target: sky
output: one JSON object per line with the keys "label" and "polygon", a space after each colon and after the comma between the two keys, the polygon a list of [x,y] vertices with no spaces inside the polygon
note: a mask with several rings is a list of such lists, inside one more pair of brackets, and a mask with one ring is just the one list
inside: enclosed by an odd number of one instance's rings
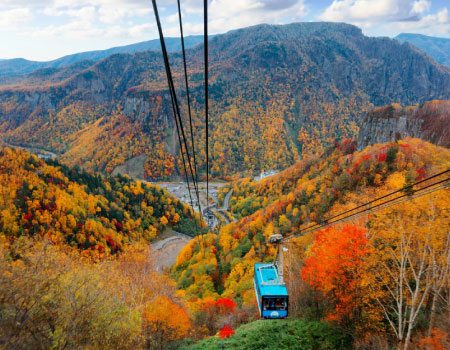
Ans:
{"label": "sky", "polygon": [[[0,0],[0,59],[21,57],[32,60],[44,61],[79,52],[104,49],[158,38],[151,0]],[[358,25],[367,36],[386,36],[393,37],[403,32],[450,38],[450,1],[446,0],[209,0],[209,34],[223,33],[230,30],[263,23],[282,24],[303,21],[321,21],[344,22]],[[203,0],[181,0],[184,35],[203,34]],[[157,0],[165,36],[179,36],[178,18],[176,0]]]}

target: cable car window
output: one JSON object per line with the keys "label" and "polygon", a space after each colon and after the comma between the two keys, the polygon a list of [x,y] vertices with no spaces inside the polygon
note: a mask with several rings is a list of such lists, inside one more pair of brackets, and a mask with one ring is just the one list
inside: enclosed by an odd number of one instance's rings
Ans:
{"label": "cable car window", "polygon": [[272,310],[279,311],[283,311],[287,309],[287,302],[286,298],[264,298],[263,301],[263,310],[272,311]]}

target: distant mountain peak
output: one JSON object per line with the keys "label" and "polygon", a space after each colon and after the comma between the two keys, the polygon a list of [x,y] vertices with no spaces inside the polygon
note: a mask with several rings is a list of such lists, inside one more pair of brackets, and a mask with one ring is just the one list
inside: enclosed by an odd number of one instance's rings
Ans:
{"label": "distant mountain peak", "polygon": [[417,47],[425,52],[435,59],[439,63],[448,67],[450,67],[450,38],[445,38],[429,36],[421,34],[409,33],[400,33],[395,39],[401,42],[407,42]]}

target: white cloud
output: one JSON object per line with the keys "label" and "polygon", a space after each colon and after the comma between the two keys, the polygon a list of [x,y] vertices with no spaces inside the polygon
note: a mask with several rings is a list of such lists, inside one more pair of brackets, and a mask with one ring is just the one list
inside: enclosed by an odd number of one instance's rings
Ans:
{"label": "white cloud", "polygon": [[57,17],[66,15],[73,18],[77,18],[81,20],[91,21],[96,18],[96,7],[92,6],[85,6],[78,8],[65,8],[47,7],[40,11],[43,14],[50,17]]}
{"label": "white cloud", "polygon": [[387,30],[397,32],[410,32],[419,33],[432,36],[442,36],[447,37],[450,33],[450,17],[449,12],[447,8],[443,8],[434,14],[427,15],[422,18],[418,21],[414,22],[402,22],[392,23],[384,25],[384,28]]}
{"label": "white cloud", "polygon": [[94,38],[98,37],[103,34],[103,30],[99,28],[94,27],[88,23],[83,21],[73,21],[63,25],[58,26],[52,25],[46,27],[40,28],[30,28],[24,32],[28,36],[38,38],[54,38],[75,39],[79,39]]}
{"label": "white cloud", "polygon": [[[0,15],[4,23],[13,23],[13,19],[5,18],[16,14],[16,24],[24,23],[31,18],[34,13],[36,21],[21,30],[22,34],[29,33],[35,37],[40,35],[44,37],[79,38],[87,38],[102,33],[112,38],[115,34],[119,38],[129,37],[138,38],[147,34],[153,20],[151,0],[0,0],[0,10],[5,9]],[[209,0],[209,33],[221,33],[229,30],[261,23],[283,23],[302,20],[306,13],[305,0]],[[184,26],[186,35],[203,33],[202,17],[203,9],[203,2],[198,0],[182,0]],[[170,36],[179,35],[178,20],[175,0],[158,0],[159,9],[164,20],[163,24],[165,35]],[[20,12],[20,4],[29,4],[28,16]]]}
{"label": "white cloud", "polygon": [[64,25],[58,26],[52,25],[42,28],[34,28],[26,30],[24,34],[31,37],[40,38],[55,38],[79,40],[85,39],[114,38],[137,38],[139,39],[143,37],[149,38],[151,33],[156,27],[152,24],[145,24],[130,26],[123,26],[117,25],[105,27],[98,27],[84,21],[74,21]]}
{"label": "white cloud", "polygon": [[30,21],[33,17],[30,8],[16,8],[16,9],[0,11],[0,27],[5,28],[18,28],[23,25]]}
{"label": "white cloud", "polygon": [[143,36],[149,37],[149,33],[155,29],[155,25],[148,23],[149,24],[144,24],[127,27],[121,26],[117,26],[109,27],[105,29],[102,35],[107,38],[127,37],[128,38],[140,38]]}
{"label": "white cloud", "polygon": [[302,0],[261,0],[257,1],[251,0],[212,0],[210,7],[210,12],[211,22],[210,26],[212,31],[221,32],[227,30],[239,28],[262,23],[277,23],[299,21],[306,15],[306,6]]}
{"label": "white cloud", "polygon": [[218,32],[245,27],[262,23],[277,24],[298,21],[305,17],[307,12],[305,4],[302,0],[281,0],[277,1],[273,0],[262,0],[258,1],[246,0],[214,0],[211,4],[211,22],[210,26],[212,32]]}
{"label": "white cloud", "polygon": [[113,24],[125,17],[125,12],[118,8],[104,7],[100,7],[99,12],[99,20],[104,23]]}
{"label": "white cloud", "polygon": [[418,14],[422,14],[426,12],[430,9],[431,5],[431,2],[426,0],[418,0],[413,3],[412,12]]}
{"label": "white cloud", "polygon": [[[148,39],[149,31],[154,20],[152,15],[151,2],[147,0],[0,0],[0,28],[4,28],[18,35],[29,35],[35,38],[58,38],[75,39],[90,38],[101,35],[111,38],[119,38],[124,39],[129,38]],[[175,0],[165,0],[160,3],[172,2]],[[22,7],[26,3],[28,7]]]}
{"label": "white cloud", "polygon": [[114,7],[108,6],[101,6],[99,9],[99,20],[104,23],[113,24],[120,20],[124,19],[126,17],[130,18],[134,17],[138,17],[147,16],[151,13],[150,7],[142,8],[133,8],[126,6],[121,6],[123,7],[118,6]]}
{"label": "white cloud", "polygon": [[[416,14],[413,10],[413,4],[408,0],[334,0],[332,4],[319,16],[319,19],[326,21],[334,21],[356,23],[365,22],[368,24],[381,21],[386,21],[405,20]],[[422,5],[417,5],[416,8],[424,7]],[[419,0],[419,4],[425,1]]]}
{"label": "white cloud", "polygon": [[[222,33],[234,29],[250,26],[262,23],[277,24],[299,21],[306,16],[307,10],[303,0],[211,0],[208,8],[209,28],[209,33]],[[197,34],[203,34],[203,26],[202,21],[203,7],[200,1],[187,0],[184,4],[183,8],[187,15],[187,20],[183,17],[183,29],[186,35]],[[179,30],[177,24],[164,30],[165,35],[170,36],[179,35]],[[168,16],[165,20],[171,24],[172,17]]]}
{"label": "white cloud", "polygon": [[149,36],[149,32],[151,32],[155,27],[153,24],[147,23],[146,24],[138,25],[128,28],[127,29],[127,36],[137,38],[147,35],[148,38]]}
{"label": "white cloud", "polygon": [[[166,20],[167,23],[175,23],[179,20],[178,11],[177,12],[171,15],[167,16],[165,20]],[[182,12],[183,14],[183,11]]]}
{"label": "white cloud", "polygon": [[449,27],[448,12],[447,8],[442,9],[436,13],[432,14],[427,14],[431,7],[431,2],[427,0],[334,0],[332,4],[317,17],[321,20],[328,21],[334,21],[351,23],[366,29],[375,27],[384,29],[391,32],[411,31],[431,35],[446,34],[450,33]]}

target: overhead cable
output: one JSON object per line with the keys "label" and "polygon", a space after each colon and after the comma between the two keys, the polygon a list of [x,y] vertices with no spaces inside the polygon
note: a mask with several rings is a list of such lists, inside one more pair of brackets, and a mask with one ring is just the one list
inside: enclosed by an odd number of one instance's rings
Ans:
{"label": "overhead cable", "polygon": [[209,124],[208,111],[209,107],[208,100],[209,96],[208,95],[208,0],[204,0],[204,66],[205,88],[205,109],[206,143],[206,182],[207,190],[206,201],[206,205],[208,208],[209,200]]}
{"label": "overhead cable", "polygon": [[[188,188],[189,196],[191,199],[191,205],[193,209],[192,197],[191,194],[187,169],[183,151],[183,145],[181,141],[180,132],[183,137],[185,147],[187,156],[192,179],[194,179],[194,176],[190,160],[190,157],[186,141],[184,134],[184,130],[181,118],[175,89],[172,77],[167,51],[163,34],[159,15],[157,7],[156,0],[152,0],[153,7],[157,24],[160,40],[163,56],[166,73],[170,92],[173,111],[176,123],[177,133],[180,145],[180,151],[182,155],[182,159],[185,171],[185,175]],[[200,201],[198,201],[200,213],[201,218],[202,214],[200,206]],[[194,183],[194,187],[198,192],[195,182]],[[197,197],[199,197],[197,191]]]}
{"label": "overhead cable", "polygon": [[[191,138],[193,158],[194,164],[195,182],[197,185],[197,193],[198,191],[198,174],[196,157],[194,137],[191,108],[190,97],[188,78],[187,70],[186,57],[184,39],[182,20],[182,15],[181,11],[180,0],[177,0],[179,19],[181,39],[182,51],[183,60],[184,68],[185,83],[186,87],[186,93],[188,110],[189,122]],[[198,197],[198,192],[197,195]]]}
{"label": "overhead cable", "polygon": [[[441,180],[417,190],[415,190],[413,194],[405,194],[383,202],[370,207],[370,204],[386,198],[394,194],[405,190],[406,189],[411,189],[416,185],[437,177],[446,173],[450,172],[450,169],[449,169],[407,186],[388,194],[380,197],[334,216],[325,220],[321,223],[312,225],[302,230],[299,234],[289,237],[283,239],[282,242],[288,241],[292,239],[303,235],[332,225],[341,222],[366,214],[406,201],[431,193],[439,189],[447,188],[449,185],[450,177],[443,180]],[[350,214],[341,218],[331,221],[330,220],[337,218],[343,215],[365,207],[367,208],[354,213]]]}

